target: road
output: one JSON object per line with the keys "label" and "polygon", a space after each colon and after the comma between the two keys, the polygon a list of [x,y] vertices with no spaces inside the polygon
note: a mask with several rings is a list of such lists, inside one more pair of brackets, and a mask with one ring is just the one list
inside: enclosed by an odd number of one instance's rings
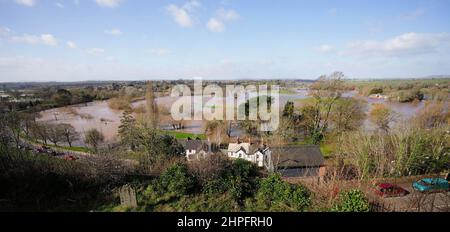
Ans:
{"label": "road", "polygon": [[404,212],[450,212],[450,192],[426,193],[422,193],[417,191],[412,188],[412,181],[404,181],[400,183],[395,183],[399,186],[409,191],[408,195],[401,197],[381,198],[374,195],[372,191],[368,190],[368,194],[370,195],[371,199],[375,199],[381,202],[385,210],[389,211]]}

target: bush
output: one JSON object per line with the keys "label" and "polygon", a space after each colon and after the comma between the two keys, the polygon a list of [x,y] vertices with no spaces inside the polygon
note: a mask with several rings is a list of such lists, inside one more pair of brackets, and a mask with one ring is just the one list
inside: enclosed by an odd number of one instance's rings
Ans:
{"label": "bush", "polygon": [[214,175],[204,183],[203,188],[203,192],[209,194],[222,194],[228,192],[233,198],[237,200],[241,200],[250,195],[253,194],[254,190],[257,186],[255,178],[257,175],[257,170],[256,165],[248,161],[242,159],[238,159],[233,161],[231,165],[224,163],[226,167],[217,169],[221,171],[218,175]]}
{"label": "bush", "polygon": [[367,179],[373,177],[415,175],[440,172],[449,168],[450,159],[449,152],[450,136],[447,131],[449,130],[449,126],[442,126],[439,128],[426,129],[416,128],[403,128],[393,131],[389,134],[381,133],[377,133],[369,135],[362,132],[344,134],[346,139],[342,141],[341,153],[342,157],[348,165],[352,165],[356,170],[360,179]]}
{"label": "bush", "polygon": [[376,94],[382,94],[383,93],[383,89],[381,88],[373,88],[369,91],[369,95]]}
{"label": "bush", "polygon": [[116,200],[111,197],[112,188],[122,185],[125,172],[112,174],[103,172],[99,167],[103,164],[97,163],[86,163],[82,161],[73,162],[41,154],[37,154],[0,145],[0,200],[0,211],[87,211],[95,209],[104,204],[110,204]]}
{"label": "bush", "polygon": [[402,103],[408,102],[412,102],[414,99],[423,100],[424,96],[424,94],[418,90],[401,90],[399,91],[394,93],[391,97],[395,98],[397,100]]}
{"label": "bush", "polygon": [[108,103],[109,108],[113,109],[114,110],[132,110],[132,106],[131,105],[130,100],[129,100],[125,98],[113,98],[109,100]]}
{"label": "bush", "polygon": [[335,203],[333,205],[331,209],[332,212],[369,212],[370,206],[368,201],[364,194],[361,190],[355,189],[353,189],[348,191],[340,193],[339,197]]}
{"label": "bush", "polygon": [[163,189],[159,189],[165,192],[173,193],[178,196],[189,194],[195,186],[196,181],[192,175],[188,173],[186,166],[181,164],[176,164],[171,166],[165,171],[161,175],[159,179],[159,186]]}
{"label": "bush", "polygon": [[286,182],[282,180],[278,174],[272,174],[267,177],[261,180],[259,189],[255,196],[256,202],[252,203],[247,200],[247,210],[254,211],[305,211],[311,204],[310,193],[308,189],[302,185],[293,185]]}

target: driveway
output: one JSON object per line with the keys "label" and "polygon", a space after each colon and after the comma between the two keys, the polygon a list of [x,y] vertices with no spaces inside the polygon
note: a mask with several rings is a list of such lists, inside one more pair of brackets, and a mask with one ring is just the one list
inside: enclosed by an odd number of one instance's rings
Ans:
{"label": "driveway", "polygon": [[382,198],[375,195],[372,190],[368,188],[367,191],[371,199],[380,202],[382,206],[386,210],[390,211],[403,212],[450,212],[450,192],[426,193],[422,193],[417,191],[412,188],[412,181],[408,180],[402,181],[400,178],[399,182],[394,183],[410,192],[407,196],[400,197]]}

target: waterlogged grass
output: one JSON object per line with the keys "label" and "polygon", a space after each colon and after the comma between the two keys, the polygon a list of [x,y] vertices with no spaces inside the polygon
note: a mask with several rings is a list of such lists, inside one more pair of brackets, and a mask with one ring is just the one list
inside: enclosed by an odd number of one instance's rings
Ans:
{"label": "waterlogged grass", "polygon": [[315,99],[312,97],[306,97],[308,98],[297,99],[294,101],[294,105],[295,104],[298,106],[303,106],[310,103],[314,103]]}
{"label": "waterlogged grass", "polygon": [[163,133],[174,137],[177,139],[186,139],[190,138],[194,139],[198,137],[201,139],[206,139],[206,135],[202,134],[196,134],[187,132],[173,131],[163,131]]}
{"label": "waterlogged grass", "polygon": [[295,90],[289,89],[280,89],[279,92],[279,94],[296,94],[297,92]]}

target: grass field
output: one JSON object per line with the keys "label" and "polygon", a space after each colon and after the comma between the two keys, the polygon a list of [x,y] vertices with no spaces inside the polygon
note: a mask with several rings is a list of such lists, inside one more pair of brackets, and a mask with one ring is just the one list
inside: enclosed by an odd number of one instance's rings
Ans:
{"label": "grass field", "polygon": [[190,137],[190,138],[194,139],[198,137],[201,139],[206,139],[206,135],[202,134],[196,134],[187,132],[175,131],[163,131],[164,134],[170,135],[178,139],[186,139]]}
{"label": "grass field", "polygon": [[69,151],[79,152],[90,153],[91,151],[91,149],[86,147],[81,147],[71,146],[73,147],[67,146],[57,146],[49,144],[45,145],[52,148],[54,148],[61,149]]}

